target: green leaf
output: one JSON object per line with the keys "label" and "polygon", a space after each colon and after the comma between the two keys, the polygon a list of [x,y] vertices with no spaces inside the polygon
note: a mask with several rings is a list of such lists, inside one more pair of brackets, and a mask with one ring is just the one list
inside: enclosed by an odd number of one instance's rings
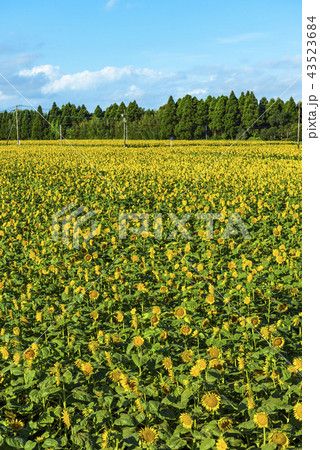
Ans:
{"label": "green leaf", "polygon": [[144,363],[143,359],[138,357],[137,355],[133,354],[131,357],[135,365],[140,368],[143,364]]}
{"label": "green leaf", "polygon": [[115,425],[126,426],[134,426],[134,422],[131,416],[127,414],[122,414],[119,419],[118,418],[115,422],[114,421]]}
{"label": "green leaf", "polygon": [[181,437],[172,436],[166,444],[170,449],[174,450],[182,448],[186,448],[187,442],[187,441],[180,438]]}
{"label": "green leaf", "polygon": [[249,420],[251,421],[242,422],[244,423],[239,424],[239,428],[250,429],[251,429],[255,428],[255,424],[253,420]]}
{"label": "green leaf", "polygon": [[205,438],[201,443],[200,450],[208,450],[213,448],[215,441],[211,438]]}
{"label": "green leaf", "polygon": [[28,441],[27,442],[24,448],[26,450],[30,450],[34,449],[37,445],[37,443],[36,442]]}
{"label": "green leaf", "polygon": [[47,438],[42,444],[43,447],[51,447],[55,448],[59,446],[58,440],[57,442],[56,440],[51,438]]}
{"label": "green leaf", "polygon": [[263,445],[261,448],[261,450],[275,450],[277,448],[277,444],[265,444],[267,445]]}
{"label": "green leaf", "polygon": [[68,370],[66,370],[62,377],[63,381],[64,381],[69,384],[70,383],[72,382],[73,378],[72,373]]}
{"label": "green leaf", "polygon": [[17,448],[24,448],[25,442],[22,438],[18,437],[7,437],[5,441],[8,445],[16,449]]}

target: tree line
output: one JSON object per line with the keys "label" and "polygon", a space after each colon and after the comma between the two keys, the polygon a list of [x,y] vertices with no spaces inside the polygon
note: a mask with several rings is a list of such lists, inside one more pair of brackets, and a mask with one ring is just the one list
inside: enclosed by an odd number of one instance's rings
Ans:
{"label": "tree line", "polygon": [[[223,95],[216,97],[208,96],[204,101],[188,94],[176,101],[170,96],[166,104],[162,106],[157,110],[140,108],[136,101],[131,101],[128,105],[115,103],[103,110],[98,104],[93,113],[89,113],[85,105],[76,107],[74,104],[68,103],[60,108],[54,102],[49,112],[43,112],[40,105],[37,112],[27,109],[18,111],[19,135],[21,140],[34,139],[56,139],[60,137],[58,131],[61,124],[63,136],[70,139],[110,139],[123,137],[123,121],[125,117],[127,128],[127,139],[134,139],[233,139],[290,140],[296,140],[298,127],[297,121],[298,113],[298,105],[292,97],[287,101],[263,98],[258,101],[253,92],[242,92],[238,99],[232,90],[229,96]],[[16,137],[15,125],[16,117],[15,112],[3,111],[0,115],[0,139],[4,140],[8,138],[10,130],[12,130],[12,139]]]}

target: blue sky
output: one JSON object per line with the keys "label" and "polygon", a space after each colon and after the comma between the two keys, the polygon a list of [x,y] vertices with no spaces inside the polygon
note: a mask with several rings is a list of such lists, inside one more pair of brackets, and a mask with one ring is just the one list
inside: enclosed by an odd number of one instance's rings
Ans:
{"label": "blue sky", "polygon": [[[301,97],[301,81],[297,83],[284,94],[280,95],[301,75],[301,2],[296,0],[241,1],[191,0],[55,0],[51,2],[36,0],[0,0],[1,29],[0,34],[0,72],[34,105],[49,108],[55,100],[59,106],[69,101],[78,105],[85,104],[91,112],[98,103],[104,109],[113,102],[129,102],[135,99],[143,108],[156,108],[165,103],[171,94],[175,100],[187,94],[202,98],[224,94],[228,95],[232,89],[238,96],[242,91],[253,90],[259,99],[263,96],[287,99],[292,95],[298,101]],[[18,104],[26,104],[25,100],[20,96],[0,77],[0,110]]]}

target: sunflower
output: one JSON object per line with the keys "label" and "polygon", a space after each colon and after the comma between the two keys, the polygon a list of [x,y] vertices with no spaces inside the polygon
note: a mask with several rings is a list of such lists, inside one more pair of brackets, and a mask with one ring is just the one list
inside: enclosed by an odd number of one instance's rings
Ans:
{"label": "sunflower", "polygon": [[166,340],[168,337],[169,333],[166,331],[162,331],[160,335],[160,340]]}
{"label": "sunflower", "polygon": [[283,347],[285,343],[285,339],[282,337],[277,337],[273,339],[272,343],[273,347],[277,348],[281,348]]}
{"label": "sunflower", "polygon": [[187,429],[191,429],[193,424],[193,420],[190,415],[186,413],[182,413],[179,418],[179,420],[183,427]]}
{"label": "sunflower", "polygon": [[[3,359],[6,360],[9,358],[9,353],[7,349],[5,348],[7,347],[1,347],[0,350]],[[24,358],[26,359],[25,356]]]}
{"label": "sunflower", "polygon": [[183,307],[179,307],[175,309],[174,313],[175,317],[179,319],[185,317],[186,315],[186,311]]}
{"label": "sunflower", "polygon": [[206,318],[201,324],[201,328],[203,329],[207,329],[209,327],[210,323],[209,319]]}
{"label": "sunflower", "polygon": [[215,411],[219,408],[221,400],[221,397],[216,393],[210,393],[210,392],[203,395],[201,401],[202,404],[205,409],[210,412],[211,411]]}
{"label": "sunflower", "polygon": [[150,318],[150,322],[151,326],[156,327],[158,325],[159,321],[159,317],[158,315],[154,315]]}
{"label": "sunflower", "polygon": [[148,445],[152,444],[158,439],[158,435],[157,430],[153,427],[145,427],[141,429],[140,428],[139,434],[141,442]]}
{"label": "sunflower", "polygon": [[254,421],[258,428],[266,428],[268,425],[268,415],[264,412],[259,412],[254,415]]}
{"label": "sunflower", "polygon": [[208,354],[212,357],[215,358],[219,358],[221,355],[221,349],[217,347],[213,346],[207,349]]}
{"label": "sunflower", "polygon": [[108,440],[109,431],[106,429],[105,428],[104,433],[103,431],[101,438],[102,436],[102,448],[107,448]]}
{"label": "sunflower", "polygon": [[196,361],[196,365],[202,370],[205,370],[207,366],[207,362],[203,359],[200,359]]}
{"label": "sunflower", "polygon": [[257,316],[253,316],[251,319],[251,323],[253,327],[257,327],[260,323],[260,318]]}
{"label": "sunflower", "polygon": [[124,319],[123,313],[121,311],[117,311],[116,314],[116,319],[118,323],[124,322],[123,321],[123,317]]}
{"label": "sunflower", "polygon": [[89,292],[89,295],[90,299],[97,299],[99,297],[99,293],[95,290],[93,290]]}
{"label": "sunflower", "polygon": [[269,443],[272,444],[277,444],[277,449],[286,449],[289,445],[290,442],[289,441],[287,434],[281,431],[274,431],[270,436]]}
{"label": "sunflower", "polygon": [[230,318],[230,322],[233,324],[237,324],[239,316],[237,315],[239,314],[232,314]]}
{"label": "sunflower", "polygon": [[141,347],[142,346],[144,342],[144,338],[143,338],[140,336],[135,336],[132,341],[133,345],[137,347]]}
{"label": "sunflower", "polygon": [[209,361],[209,368],[212,368],[218,370],[220,372],[222,372],[224,370],[223,363],[221,360],[217,359],[213,359]]}
{"label": "sunflower", "polygon": [[112,382],[118,382],[121,378],[123,374],[120,369],[115,369],[108,374],[108,375]]}
{"label": "sunflower", "polygon": [[161,314],[161,310],[159,306],[153,306],[152,310],[153,314],[159,315]]}
{"label": "sunflower", "polygon": [[226,418],[221,418],[218,422],[218,426],[221,431],[226,431],[232,428],[233,424],[233,423],[232,419]]}
{"label": "sunflower", "polygon": [[237,358],[238,362],[238,368],[239,370],[243,370],[245,366],[245,362],[244,358],[240,357]]}
{"label": "sunflower", "polygon": [[302,405],[299,401],[293,408],[293,410],[294,416],[297,420],[302,421]]}
{"label": "sunflower", "polygon": [[70,428],[71,424],[69,414],[67,410],[63,410],[62,413],[61,417],[67,428],[68,429]]}
{"label": "sunflower", "polygon": [[302,359],[300,358],[295,358],[293,361],[293,365],[296,370],[300,372],[302,371]]}
{"label": "sunflower", "polygon": [[188,362],[192,362],[192,358],[193,352],[192,350],[186,350],[181,353],[181,359],[184,360],[182,361],[186,363]]}
{"label": "sunflower", "polygon": [[283,312],[287,311],[288,307],[289,306],[285,303],[281,304],[280,303],[277,307],[277,311],[282,312]]}
{"label": "sunflower", "polygon": [[89,363],[82,363],[81,365],[81,369],[84,375],[87,376],[91,376],[93,372],[93,368],[91,364]]}
{"label": "sunflower", "polygon": [[16,432],[22,430],[20,429],[24,428],[24,422],[17,419],[13,419],[10,423],[10,426],[12,430]]}
{"label": "sunflower", "polygon": [[25,360],[29,361],[34,359],[36,355],[35,356],[35,351],[31,349],[29,349],[24,352],[23,357]]}
{"label": "sunflower", "polygon": [[192,330],[189,326],[185,325],[181,327],[180,332],[182,334],[186,336],[191,334]]}
{"label": "sunflower", "polygon": [[223,438],[219,437],[221,438],[218,438],[216,445],[216,449],[219,450],[227,450],[228,448],[228,446],[226,442]]}
{"label": "sunflower", "polygon": [[206,300],[207,303],[211,305],[212,304],[215,302],[214,296],[212,295],[208,295],[205,300]]}
{"label": "sunflower", "polygon": [[90,317],[95,321],[98,319],[99,315],[97,311],[93,311],[90,313]]}
{"label": "sunflower", "polygon": [[195,366],[191,367],[190,371],[190,375],[194,377],[198,377],[199,376],[201,372],[201,368],[197,365],[193,365]]}
{"label": "sunflower", "polygon": [[166,383],[162,382],[161,384],[160,382],[160,387],[162,392],[165,394],[169,394],[171,390],[169,386]]}
{"label": "sunflower", "polygon": [[171,370],[173,366],[172,363],[172,361],[170,357],[165,357],[162,361],[162,363],[163,367],[167,370]]}

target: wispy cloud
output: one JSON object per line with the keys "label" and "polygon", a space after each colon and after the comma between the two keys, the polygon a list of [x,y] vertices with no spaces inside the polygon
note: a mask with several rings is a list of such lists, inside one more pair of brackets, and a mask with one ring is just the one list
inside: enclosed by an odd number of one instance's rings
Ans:
{"label": "wispy cloud", "polygon": [[250,41],[254,41],[255,40],[264,38],[268,36],[268,34],[266,33],[257,32],[253,32],[251,33],[246,33],[234,36],[232,36],[224,38],[220,38],[219,37],[218,42],[222,44],[233,44]]}
{"label": "wispy cloud", "polygon": [[115,6],[118,2],[120,0],[110,0],[106,3],[105,8],[107,10],[109,10],[115,7]]}

